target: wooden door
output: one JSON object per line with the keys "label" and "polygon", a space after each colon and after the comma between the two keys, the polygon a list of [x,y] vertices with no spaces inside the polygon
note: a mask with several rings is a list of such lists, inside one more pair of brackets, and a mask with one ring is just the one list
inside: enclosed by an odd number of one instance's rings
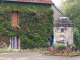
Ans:
{"label": "wooden door", "polygon": [[15,36],[13,37],[11,37],[11,48],[14,49],[19,49],[19,37]]}

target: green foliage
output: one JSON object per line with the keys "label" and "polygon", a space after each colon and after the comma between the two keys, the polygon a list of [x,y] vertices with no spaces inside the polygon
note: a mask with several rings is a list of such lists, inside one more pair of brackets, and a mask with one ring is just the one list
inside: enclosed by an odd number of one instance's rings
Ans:
{"label": "green foliage", "polygon": [[66,48],[66,46],[64,45],[59,45],[55,47],[57,48],[55,49],[62,50]]}
{"label": "green foliage", "polygon": [[20,49],[19,51],[15,51],[11,49],[0,49],[0,53],[12,53],[25,52],[32,52],[43,51],[47,51],[47,49],[45,48],[35,48],[31,49],[27,48],[29,49]]}
{"label": "green foliage", "polygon": [[11,53],[15,52],[17,51],[14,51],[10,49],[11,50],[5,49],[0,49],[0,53],[9,53],[13,52]]}
{"label": "green foliage", "polygon": [[73,50],[77,47],[73,44],[74,45],[71,45]]}
{"label": "green foliage", "polygon": [[79,48],[80,44],[80,34],[77,28],[74,28],[74,44],[77,45],[75,46]]}
{"label": "green foliage", "polygon": [[[47,42],[48,36],[49,38],[53,31],[53,10],[51,9],[51,5],[47,5],[33,4],[18,3],[14,3],[4,2],[5,6],[5,8],[1,8],[2,6],[1,4],[0,7],[0,36],[6,36],[11,37],[16,35],[20,38],[21,46],[22,49],[31,48],[40,47],[44,47],[48,46]],[[18,24],[20,25],[14,26],[11,25],[12,23],[11,24],[12,20],[12,12],[18,12]],[[3,3],[0,2],[2,5]],[[8,39],[7,41],[9,41]]]}
{"label": "green foliage", "polygon": [[80,19],[79,21],[80,17],[80,13],[79,15],[80,11],[80,0],[65,0],[64,2],[63,0],[61,7],[60,7],[63,12],[65,15],[65,16],[70,18],[70,21],[71,19],[74,24],[74,27],[78,29],[80,34]]}
{"label": "green foliage", "polygon": [[80,0],[66,0],[66,1],[62,3],[61,8],[62,12],[63,11],[65,15],[66,16],[70,18],[70,21],[71,19],[74,24],[74,43],[79,49],[80,43],[80,19],[79,21],[80,17]]}

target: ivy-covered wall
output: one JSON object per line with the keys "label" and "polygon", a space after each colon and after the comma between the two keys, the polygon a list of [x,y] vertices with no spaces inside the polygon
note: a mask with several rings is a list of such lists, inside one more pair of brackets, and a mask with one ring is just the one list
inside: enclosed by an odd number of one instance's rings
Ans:
{"label": "ivy-covered wall", "polygon": [[[53,34],[53,19],[54,21],[53,16],[53,10],[51,9],[51,5],[45,4],[38,4],[22,3],[6,2],[0,2],[0,36],[3,36],[7,37],[5,36],[11,37],[16,35],[19,36],[21,44],[21,48],[23,49],[28,48],[43,47],[47,47],[48,45],[47,40],[48,42],[48,38]],[[12,13],[13,11],[15,15],[15,12],[18,12],[18,24],[15,28],[15,26],[12,26]],[[9,46],[9,42],[5,42],[8,44]],[[8,41],[10,40],[4,39]],[[0,42],[2,40],[1,38]]]}

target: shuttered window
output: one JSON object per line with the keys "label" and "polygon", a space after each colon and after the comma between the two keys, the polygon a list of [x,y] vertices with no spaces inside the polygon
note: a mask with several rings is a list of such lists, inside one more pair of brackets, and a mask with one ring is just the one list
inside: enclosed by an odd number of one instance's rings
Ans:
{"label": "shuttered window", "polygon": [[12,12],[12,25],[17,25],[18,23],[18,12]]}

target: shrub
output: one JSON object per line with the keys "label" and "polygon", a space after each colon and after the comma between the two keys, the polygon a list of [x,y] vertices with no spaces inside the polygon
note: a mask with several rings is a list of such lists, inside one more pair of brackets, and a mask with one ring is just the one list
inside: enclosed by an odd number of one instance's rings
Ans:
{"label": "shrub", "polygon": [[59,45],[55,47],[57,48],[55,49],[62,50],[66,48],[66,46],[64,45]]}
{"label": "shrub", "polygon": [[71,45],[73,50],[77,47],[73,44],[74,45]]}
{"label": "shrub", "polygon": [[77,28],[74,28],[74,36],[73,40],[74,38],[74,43],[77,48],[79,48],[80,46],[80,34]]}

